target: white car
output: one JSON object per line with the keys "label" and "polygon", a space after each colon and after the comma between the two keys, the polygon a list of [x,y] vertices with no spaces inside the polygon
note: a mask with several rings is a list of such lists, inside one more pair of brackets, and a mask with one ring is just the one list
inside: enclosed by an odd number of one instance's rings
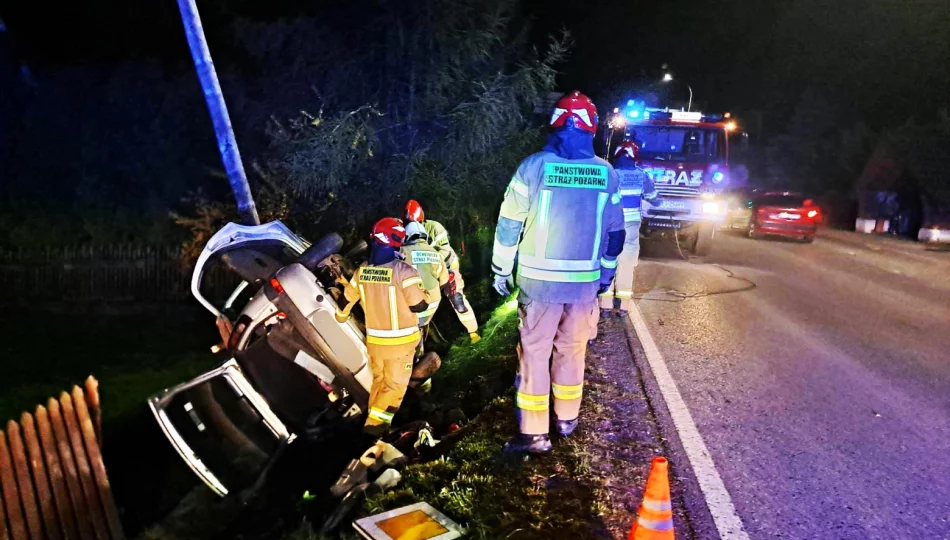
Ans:
{"label": "white car", "polygon": [[148,404],[166,436],[187,464],[219,496],[258,488],[286,446],[301,437],[317,439],[332,433],[344,417],[359,417],[365,410],[372,379],[361,324],[352,318],[343,323],[338,322],[335,284],[349,265],[338,254],[343,240],[334,233],[311,245],[278,221],[258,226],[228,224],[212,237],[198,259],[191,281],[192,294],[218,319],[230,358],[203,375],[150,397]]}

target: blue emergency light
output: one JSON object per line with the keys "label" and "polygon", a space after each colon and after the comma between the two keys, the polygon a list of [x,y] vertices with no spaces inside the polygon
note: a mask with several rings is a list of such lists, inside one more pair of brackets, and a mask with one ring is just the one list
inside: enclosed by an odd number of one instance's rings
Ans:
{"label": "blue emergency light", "polygon": [[625,116],[632,119],[649,118],[649,116],[645,110],[645,101],[631,99],[626,101],[623,112]]}

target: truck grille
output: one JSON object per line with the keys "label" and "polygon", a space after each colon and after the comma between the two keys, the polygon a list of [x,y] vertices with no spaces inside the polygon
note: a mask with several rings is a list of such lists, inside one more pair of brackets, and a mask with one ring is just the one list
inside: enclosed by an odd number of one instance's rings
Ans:
{"label": "truck grille", "polygon": [[659,195],[663,196],[686,197],[697,197],[700,192],[698,188],[683,186],[675,186],[657,185],[656,187]]}

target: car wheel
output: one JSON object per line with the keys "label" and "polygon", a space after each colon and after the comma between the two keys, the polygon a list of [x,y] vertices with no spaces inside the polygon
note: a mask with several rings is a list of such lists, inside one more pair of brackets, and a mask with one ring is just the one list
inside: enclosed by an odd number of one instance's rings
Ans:
{"label": "car wheel", "polygon": [[750,224],[747,230],[747,234],[748,238],[752,239],[756,239],[758,236],[756,232],[755,231],[755,226],[754,224]]}
{"label": "car wheel", "polygon": [[814,240],[814,236],[805,236],[802,238],[802,242],[808,244],[808,243],[812,243]]}

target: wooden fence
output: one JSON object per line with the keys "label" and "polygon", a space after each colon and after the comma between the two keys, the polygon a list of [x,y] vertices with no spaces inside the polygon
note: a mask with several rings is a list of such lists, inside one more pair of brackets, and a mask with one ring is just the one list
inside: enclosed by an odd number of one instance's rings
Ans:
{"label": "wooden fence", "polygon": [[94,378],[88,377],[84,391],[75,385],[70,393],[63,392],[58,400],[50,398],[46,406],[37,406],[35,414],[23,413],[19,423],[9,420],[5,432],[0,432],[0,540],[80,539],[85,540],[123,540],[124,536],[100,451],[101,432],[98,385]]}
{"label": "wooden fence", "polygon": [[[148,246],[116,245],[66,248],[0,251],[0,304],[20,304],[28,302],[110,302],[177,303],[191,300],[190,288],[191,268],[184,268],[180,261],[180,249],[176,246]],[[211,274],[212,281],[221,286],[233,288],[235,280],[217,268]]]}

